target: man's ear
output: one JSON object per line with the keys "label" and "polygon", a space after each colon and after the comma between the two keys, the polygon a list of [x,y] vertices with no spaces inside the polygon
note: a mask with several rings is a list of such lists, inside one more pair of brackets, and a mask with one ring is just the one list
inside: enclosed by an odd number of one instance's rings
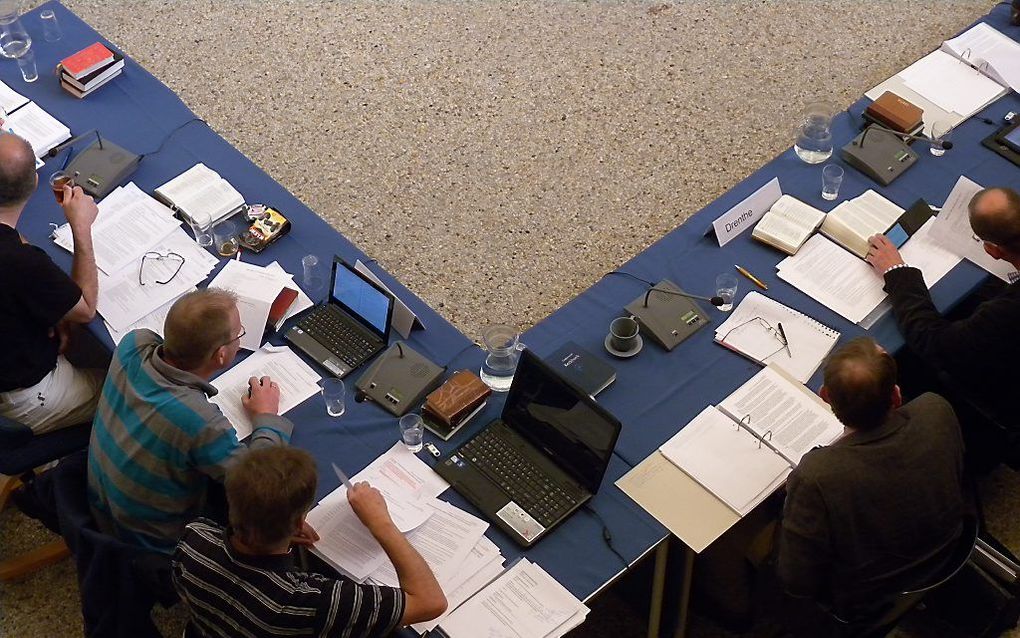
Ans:
{"label": "man's ear", "polygon": [[986,253],[994,259],[999,260],[1007,258],[1002,248],[995,244],[987,241],[983,242],[983,247]]}
{"label": "man's ear", "polygon": [[214,355],[214,360],[218,368],[222,368],[226,366],[229,362],[226,357],[227,357],[227,350],[226,346],[220,346],[216,351]]}
{"label": "man's ear", "polygon": [[901,407],[903,402],[901,388],[896,384],[893,389],[891,400],[891,409],[895,410]]}
{"label": "man's ear", "polygon": [[823,385],[819,391],[819,395],[822,400],[827,404],[832,404],[829,397],[829,393],[826,386]]}

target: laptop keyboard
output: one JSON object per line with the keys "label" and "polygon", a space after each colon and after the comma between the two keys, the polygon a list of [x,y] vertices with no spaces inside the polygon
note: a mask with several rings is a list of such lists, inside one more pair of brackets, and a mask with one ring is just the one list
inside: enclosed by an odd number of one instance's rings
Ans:
{"label": "laptop keyboard", "polygon": [[364,334],[327,306],[320,306],[303,318],[297,325],[302,329],[339,357],[352,368],[357,366],[373,353],[377,347],[377,343],[370,341]]}
{"label": "laptop keyboard", "polygon": [[540,469],[509,441],[500,435],[498,428],[491,427],[484,430],[460,449],[460,456],[468,461],[502,488],[520,506],[545,527],[549,527],[562,515],[568,512],[577,502],[577,495],[569,493],[546,476]]}

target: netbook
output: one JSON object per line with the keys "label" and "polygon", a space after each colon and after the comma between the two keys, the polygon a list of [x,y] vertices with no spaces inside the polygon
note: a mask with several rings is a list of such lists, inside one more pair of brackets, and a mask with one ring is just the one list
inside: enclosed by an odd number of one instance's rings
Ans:
{"label": "netbook", "polygon": [[307,311],[284,335],[287,340],[337,377],[342,378],[381,351],[387,346],[394,300],[390,294],[339,258],[334,258],[328,298],[325,302]]}
{"label": "netbook", "polygon": [[530,351],[525,350],[519,363],[500,418],[491,422],[478,434],[437,465],[436,471],[520,545],[528,548],[585,504],[598,490],[610,461],[621,427],[620,422],[585,393],[566,381]]}

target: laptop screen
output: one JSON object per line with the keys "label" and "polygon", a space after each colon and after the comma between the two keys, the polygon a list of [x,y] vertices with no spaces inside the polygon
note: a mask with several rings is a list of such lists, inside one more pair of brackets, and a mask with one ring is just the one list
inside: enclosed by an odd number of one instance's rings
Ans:
{"label": "laptop screen", "polygon": [[569,473],[593,494],[597,491],[607,468],[620,430],[620,422],[591,398],[566,382],[529,350],[525,350],[518,365],[502,414],[503,421],[541,450],[561,468]]}
{"label": "laptop screen", "polygon": [[353,316],[382,337],[386,339],[392,306],[392,298],[384,291],[379,289],[370,281],[355,271],[348,265],[339,260],[334,260],[331,297],[333,302],[338,303]]}

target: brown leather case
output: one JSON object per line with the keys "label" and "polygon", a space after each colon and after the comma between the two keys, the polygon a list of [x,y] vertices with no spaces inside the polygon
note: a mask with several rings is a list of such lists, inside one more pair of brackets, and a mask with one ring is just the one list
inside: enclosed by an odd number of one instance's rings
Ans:
{"label": "brown leather case", "polygon": [[892,92],[887,91],[866,108],[865,115],[886,127],[902,133],[911,133],[922,123],[923,110],[919,107]]}
{"label": "brown leather case", "polygon": [[423,414],[450,427],[454,428],[491,394],[491,389],[480,380],[478,376],[467,370],[461,370],[456,372],[441,386],[427,396],[423,408]]}

